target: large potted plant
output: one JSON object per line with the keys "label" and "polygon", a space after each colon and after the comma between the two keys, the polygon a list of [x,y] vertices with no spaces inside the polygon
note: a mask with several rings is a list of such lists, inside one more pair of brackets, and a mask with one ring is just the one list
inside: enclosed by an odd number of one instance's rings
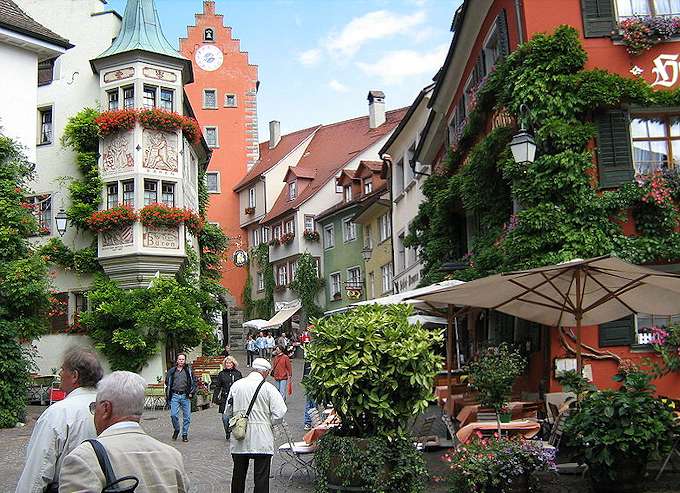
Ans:
{"label": "large potted plant", "polygon": [[629,365],[614,378],[624,383],[619,390],[606,390],[588,393],[582,400],[579,409],[568,418],[565,427],[565,436],[581,460],[587,464],[594,491],[598,493],[621,492],[634,492],[642,490],[647,465],[650,459],[655,459],[670,452],[675,424],[673,414],[668,404],[653,395],[654,388],[650,383],[651,375]]}
{"label": "large potted plant", "polygon": [[332,404],[342,424],[321,438],[314,458],[318,472],[317,491],[328,491],[328,485],[359,488],[354,491],[386,492],[398,491],[410,493],[422,491],[427,474],[421,454],[416,450],[407,431],[412,417],[422,413],[431,399],[434,377],[441,364],[441,358],[435,354],[434,347],[440,343],[440,336],[417,325],[409,325],[410,306],[399,305],[386,307],[374,305],[356,308],[346,313],[314,321],[313,339],[306,349],[306,358],[311,362],[311,371],[304,381],[306,391],[317,402]]}
{"label": "large potted plant", "polygon": [[467,366],[470,385],[479,392],[479,401],[481,406],[491,408],[496,412],[499,436],[500,434],[500,414],[507,404],[512,390],[512,386],[516,378],[521,375],[525,365],[525,359],[515,350],[504,343],[496,347],[490,347],[480,353],[480,355]]}

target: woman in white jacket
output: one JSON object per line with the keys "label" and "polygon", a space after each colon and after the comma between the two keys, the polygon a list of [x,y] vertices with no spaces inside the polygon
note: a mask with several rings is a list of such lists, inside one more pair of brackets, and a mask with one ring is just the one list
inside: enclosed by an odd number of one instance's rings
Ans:
{"label": "woman in white jacket", "polygon": [[[250,459],[254,460],[254,493],[269,493],[269,478],[271,459],[274,452],[274,439],[272,429],[272,425],[280,422],[287,410],[284,400],[278,390],[270,383],[265,381],[261,386],[249,416],[246,437],[242,440],[238,440],[233,437],[229,443],[234,465],[231,488],[231,493],[244,493],[246,477]],[[245,413],[260,383],[268,376],[271,370],[271,365],[266,359],[258,358],[253,361],[252,366],[253,370],[248,376],[235,382],[231,387],[227,401],[227,411],[231,417],[236,413],[241,412]]]}

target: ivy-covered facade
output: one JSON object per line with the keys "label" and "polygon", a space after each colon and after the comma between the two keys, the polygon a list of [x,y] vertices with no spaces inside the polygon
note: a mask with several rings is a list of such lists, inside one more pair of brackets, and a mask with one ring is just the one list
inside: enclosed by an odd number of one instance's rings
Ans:
{"label": "ivy-covered facade", "polygon": [[[451,276],[440,269],[449,261],[467,266],[454,274],[463,281],[501,272],[608,254],[673,272],[680,257],[677,204],[679,190],[673,148],[680,150],[680,128],[673,109],[678,107],[677,65],[669,64],[664,54],[677,52],[680,45],[672,38],[633,55],[619,23],[626,17],[617,2],[572,0],[551,12],[549,2],[527,0],[518,11],[512,1],[464,2],[455,17],[453,42],[432,95],[430,116],[414,159],[434,170],[423,186],[424,199],[406,242],[420,250],[424,266],[423,285]],[[486,342],[512,342],[521,346],[529,358],[529,369],[524,382],[528,389],[558,390],[554,375],[555,360],[572,358],[575,343],[569,329],[540,328],[493,313],[476,312],[467,317],[463,352],[469,355]],[[584,329],[584,347],[595,384],[607,386],[622,360],[631,359],[639,363],[654,357],[645,328],[671,323],[671,318],[649,314]],[[536,137],[537,153],[533,163],[516,164],[507,146],[522,123]],[[678,379],[673,373],[657,381],[658,392],[676,396]]]}

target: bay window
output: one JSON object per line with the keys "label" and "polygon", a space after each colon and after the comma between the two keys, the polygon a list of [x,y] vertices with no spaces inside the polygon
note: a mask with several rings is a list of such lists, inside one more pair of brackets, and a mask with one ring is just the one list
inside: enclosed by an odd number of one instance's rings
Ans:
{"label": "bay window", "polygon": [[175,192],[174,194],[175,187],[174,183],[162,182],[162,195],[161,197],[162,203],[169,207],[175,207],[175,198],[174,200]]}
{"label": "bay window", "polygon": [[123,194],[123,199],[122,201],[123,205],[128,205],[134,208],[135,202],[134,194],[135,194],[134,186],[134,182],[134,180],[126,181],[122,182]]}
{"label": "bay window", "polygon": [[135,105],[134,100],[134,86],[131,86],[123,88],[124,104],[124,109],[130,109],[134,108]]}
{"label": "bay window", "polygon": [[151,109],[156,107],[156,88],[152,86],[144,86],[143,91],[143,105],[145,109]]}
{"label": "bay window", "polygon": [[109,91],[107,92],[108,98],[108,108],[110,111],[114,111],[119,109],[119,93],[118,89],[113,89],[115,90]]}
{"label": "bay window", "polygon": [[159,104],[160,108],[166,111],[173,111],[174,107],[174,91],[170,89],[161,88],[160,93],[160,100]]}
{"label": "bay window", "polygon": [[145,206],[159,202],[158,201],[157,182],[152,180],[144,180],[144,204]]}

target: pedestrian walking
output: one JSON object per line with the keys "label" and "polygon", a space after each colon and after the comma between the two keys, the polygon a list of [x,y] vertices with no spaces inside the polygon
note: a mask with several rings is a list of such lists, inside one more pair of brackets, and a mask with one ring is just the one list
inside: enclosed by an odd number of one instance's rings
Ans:
{"label": "pedestrian walking", "polygon": [[[138,480],[137,492],[184,493],[189,490],[188,477],[184,468],[182,456],[177,450],[147,435],[139,424],[143,412],[146,383],[142,377],[134,373],[125,371],[116,371],[102,379],[97,387],[96,402],[92,403],[91,408],[98,437],[96,441],[103,449],[110,462],[112,471],[118,479],[131,475]],[[108,483],[94,447],[98,444],[87,441],[79,445],[65,458],[60,477],[60,493],[85,492],[101,492]]]}
{"label": "pedestrian walking", "polygon": [[[307,390],[305,388],[305,395],[306,399],[305,404],[303,421],[305,430],[310,430],[312,427],[312,420],[309,412],[317,407],[316,403],[310,396]],[[304,377],[310,373],[311,369],[311,364],[309,360],[305,360],[303,368],[303,383],[304,381]]]}
{"label": "pedestrian walking", "polygon": [[178,353],[176,361],[176,365],[169,369],[166,375],[165,381],[166,389],[166,400],[170,406],[170,416],[174,431],[171,439],[176,440],[180,432],[179,419],[179,410],[181,406],[183,418],[182,429],[182,442],[188,442],[188,434],[191,418],[191,400],[197,389],[197,385],[192,371],[189,365],[186,364],[186,354]]}
{"label": "pedestrian walking", "polygon": [[244,438],[240,440],[230,439],[230,449],[233,461],[233,471],[231,487],[231,493],[244,493],[246,478],[250,460],[254,460],[254,493],[268,493],[271,459],[274,452],[274,441],[272,429],[272,425],[280,422],[287,411],[287,407],[280,394],[273,385],[265,381],[272,368],[268,361],[262,358],[256,358],[253,363],[253,371],[246,377],[237,381],[232,385],[227,401],[227,411],[231,417],[236,413],[246,413],[252,402],[252,408],[248,416],[248,423]]}
{"label": "pedestrian walking", "polygon": [[94,351],[80,346],[68,350],[64,355],[60,373],[60,387],[66,394],[66,398],[49,406],[37,420],[27,448],[25,465],[16,488],[16,493],[38,493],[58,491],[59,476],[65,457],[83,441],[96,437],[94,422],[89,411],[90,403],[96,399],[96,386],[103,376],[103,369]]}
{"label": "pedestrian walking", "polygon": [[242,378],[242,374],[238,369],[238,364],[235,358],[230,356],[225,358],[223,363],[224,367],[217,376],[212,402],[218,405],[218,412],[222,415],[222,419],[225,432],[226,439],[230,440],[230,434],[229,421],[230,415],[225,412],[227,397],[234,382]]}
{"label": "pedestrian walking", "polygon": [[259,354],[260,358],[266,358],[267,341],[265,337],[263,332],[259,332],[259,334],[256,340],[256,344]]}
{"label": "pedestrian walking", "polygon": [[284,348],[284,352],[288,347],[290,342],[285,332],[282,332],[282,333],[276,341],[276,345]]}
{"label": "pedestrian walking", "polygon": [[273,350],[276,344],[275,345],[275,340],[271,334],[271,333],[267,332],[266,335],[266,344],[267,358],[271,361]]}
{"label": "pedestrian walking", "polygon": [[274,354],[272,362],[272,375],[276,383],[276,387],[285,401],[288,393],[292,393],[292,384],[292,367],[290,359],[286,353],[284,348],[280,346],[276,346],[273,353]]}
{"label": "pedestrian walking", "polygon": [[250,367],[257,354],[258,350],[256,341],[254,340],[252,335],[248,334],[246,343],[245,347],[247,354],[247,366]]}

